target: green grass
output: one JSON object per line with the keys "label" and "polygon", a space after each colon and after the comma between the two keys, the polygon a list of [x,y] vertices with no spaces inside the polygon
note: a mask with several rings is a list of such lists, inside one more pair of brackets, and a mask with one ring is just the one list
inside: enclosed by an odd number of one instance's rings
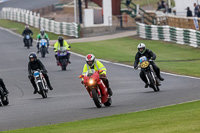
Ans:
{"label": "green grass", "polygon": [[129,37],[124,37],[126,38],[121,38],[115,39],[96,42],[75,43],[71,44],[72,46],[72,51],[83,55],[87,55],[88,53],[92,53],[98,58],[121,63],[132,65],[135,59],[135,55],[137,51],[137,45],[142,42],[145,43],[147,48],[152,50],[157,56],[156,63],[161,69],[162,71],[185,75],[192,76],[200,77],[200,73],[199,69],[200,63],[200,49],[191,47],[190,46],[182,45],[171,43],[160,41],[146,40],[142,40],[137,38]]}
{"label": "green grass", "polygon": [[[21,23],[8,20],[6,20],[0,19],[0,26],[11,30],[21,35],[25,27],[25,24]],[[62,35],[58,35],[50,32],[46,32],[48,35],[51,41],[52,40],[57,40],[59,36],[63,36],[65,39],[69,38],[69,37]],[[35,39],[37,39],[37,36],[40,32],[40,30],[36,28],[30,26],[31,31],[32,29],[33,35],[32,37]]]}
{"label": "green grass", "polygon": [[154,109],[145,111],[130,113],[117,115],[106,117],[92,119],[86,120],[77,121],[65,123],[53,125],[49,125],[40,127],[28,128],[10,131],[6,131],[1,133],[40,133],[38,132],[46,133],[90,133],[88,132],[97,133],[199,133],[200,129],[200,104],[200,100],[195,102],[182,104]]}

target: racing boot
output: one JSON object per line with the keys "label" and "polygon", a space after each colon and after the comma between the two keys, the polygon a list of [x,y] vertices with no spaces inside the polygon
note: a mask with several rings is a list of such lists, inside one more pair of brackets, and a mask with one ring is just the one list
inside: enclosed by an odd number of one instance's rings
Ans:
{"label": "racing boot", "polygon": [[34,91],[33,94],[36,94],[37,92],[37,87],[34,87]]}
{"label": "racing boot", "polygon": [[113,93],[110,87],[108,87],[108,93],[111,97],[113,94]]}
{"label": "racing boot", "polygon": [[46,53],[49,54],[48,47],[47,45]]}
{"label": "racing boot", "polygon": [[143,87],[148,88],[149,84],[148,86],[148,83],[145,83],[145,86]]}
{"label": "racing boot", "polygon": [[157,77],[161,80],[159,81],[164,81],[164,77],[163,79],[161,76]]}
{"label": "racing boot", "polygon": [[7,89],[5,87],[4,94],[4,95],[8,95],[9,93]]}
{"label": "racing boot", "polygon": [[53,87],[50,85],[48,85],[49,89],[52,90],[53,90]]}

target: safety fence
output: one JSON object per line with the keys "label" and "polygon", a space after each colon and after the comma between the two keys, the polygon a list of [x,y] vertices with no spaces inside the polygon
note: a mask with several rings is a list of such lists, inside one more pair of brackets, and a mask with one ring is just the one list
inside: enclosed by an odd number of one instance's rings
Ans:
{"label": "safety fence", "polygon": [[38,14],[34,12],[27,10],[16,8],[3,8],[1,12],[0,13],[0,19],[7,19],[9,20],[21,22],[32,26],[40,29],[44,29],[45,31],[52,32],[56,34],[60,34],[78,38],[79,36],[79,25],[75,23],[57,22],[53,20],[51,20],[44,18],[40,17],[40,14]]}
{"label": "safety fence", "polygon": [[177,28],[175,27],[166,26],[148,25],[140,23],[136,23],[137,27],[137,34],[142,38],[156,40],[161,40],[170,42],[174,42],[180,44],[186,44],[195,47],[199,47],[200,45],[200,31],[198,31],[190,29]]}

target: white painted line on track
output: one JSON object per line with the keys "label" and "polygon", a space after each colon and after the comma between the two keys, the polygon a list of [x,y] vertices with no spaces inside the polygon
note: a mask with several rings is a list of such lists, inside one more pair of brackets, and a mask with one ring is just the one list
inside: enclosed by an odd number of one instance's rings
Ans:
{"label": "white painted line on track", "polygon": [[[175,74],[164,72],[160,72],[167,75],[168,75],[180,77],[182,77],[194,79],[199,79],[200,81],[200,78],[196,77],[181,75]],[[134,69],[134,67],[129,65],[119,63],[115,63],[108,61],[100,59],[99,60],[103,62],[112,64],[126,67]],[[8,29],[1,27],[0,28],[1,29],[7,31],[13,34],[22,38],[23,38],[23,36],[16,33]],[[80,54],[76,53],[70,51],[70,53],[74,54],[74,55],[84,58],[86,57]],[[52,48],[54,47],[52,46],[48,46]],[[36,41],[35,39],[34,41]]]}

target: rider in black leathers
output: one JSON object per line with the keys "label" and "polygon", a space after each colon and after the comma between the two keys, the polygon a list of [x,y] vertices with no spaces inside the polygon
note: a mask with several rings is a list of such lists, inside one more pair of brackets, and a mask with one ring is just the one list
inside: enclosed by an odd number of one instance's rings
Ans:
{"label": "rider in black leathers", "polygon": [[34,88],[34,92],[32,93],[36,94],[37,93],[37,89],[36,84],[35,84],[33,75],[32,70],[42,70],[43,75],[45,78],[47,82],[47,84],[50,90],[54,90],[53,89],[50,83],[49,78],[47,74],[47,71],[41,61],[38,59],[37,58],[36,54],[33,52],[29,54],[29,58],[28,69],[28,74],[29,74],[28,76]]}
{"label": "rider in black leathers", "polygon": [[5,85],[2,79],[0,77],[0,85],[3,89],[4,93],[4,95],[7,95],[9,93],[6,87],[5,86]]}
{"label": "rider in black leathers", "polygon": [[33,36],[33,32],[30,30],[28,25],[26,25],[24,30],[22,34],[24,37],[23,41],[24,43],[24,47],[25,45],[25,39],[26,35],[30,35],[31,43],[32,45],[33,40],[31,36],[32,34]]}
{"label": "rider in black leathers", "polygon": [[[156,56],[151,50],[147,49],[146,48],[145,44],[141,43],[138,45],[138,51],[135,56],[134,68],[137,69],[139,61],[139,58],[143,56],[146,56],[148,60],[151,59],[151,60],[155,60],[156,58]],[[151,61],[152,62],[150,62],[153,67],[154,70],[157,76],[160,80],[161,81],[165,80],[163,79],[165,78],[162,78],[160,74],[160,70],[158,66],[157,67],[155,63]],[[141,70],[140,74],[140,78],[145,82],[145,88],[149,87],[148,86],[147,80],[143,71]]]}

